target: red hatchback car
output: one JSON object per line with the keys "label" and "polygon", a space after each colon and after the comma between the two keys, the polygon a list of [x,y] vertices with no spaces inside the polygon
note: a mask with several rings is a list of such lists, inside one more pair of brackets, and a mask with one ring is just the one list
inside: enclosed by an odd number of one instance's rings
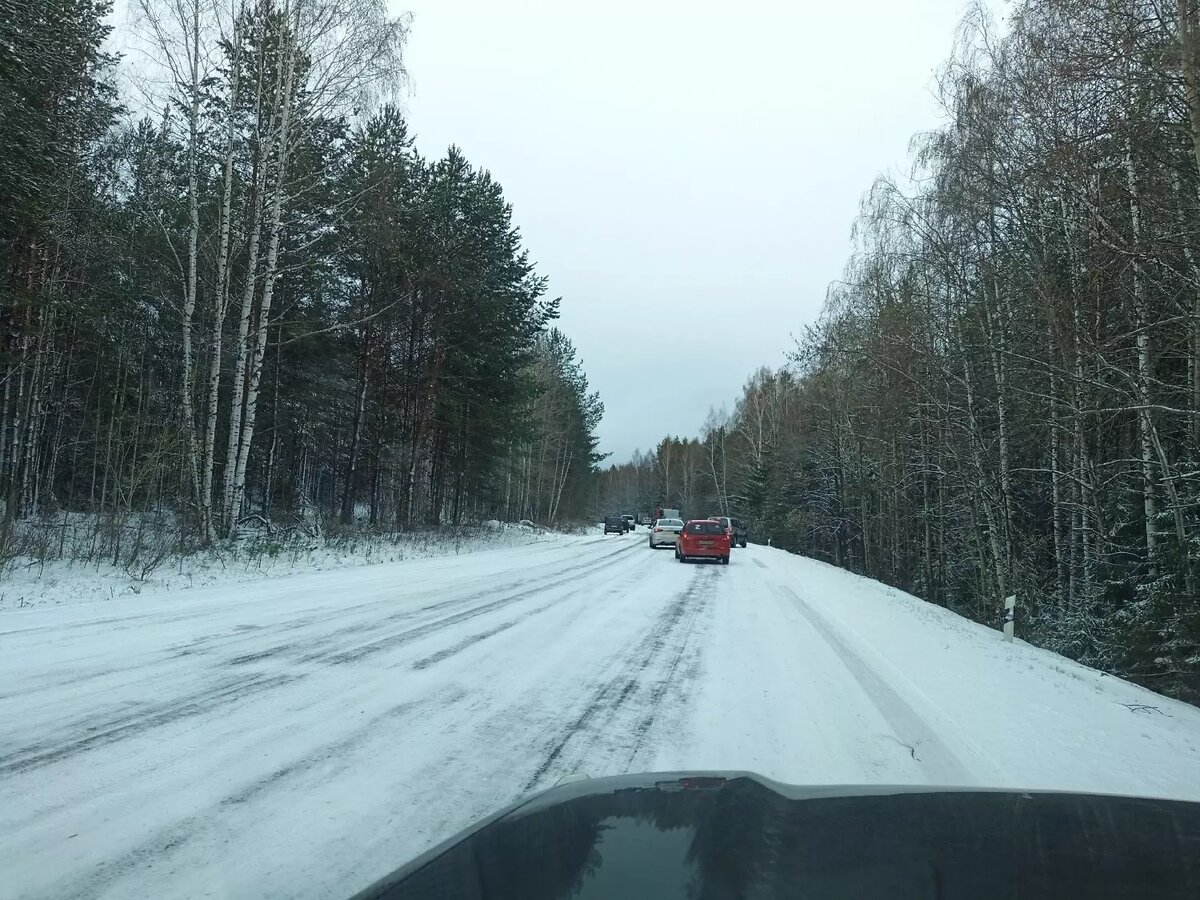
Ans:
{"label": "red hatchback car", "polygon": [[679,535],[675,551],[676,558],[681,562],[696,558],[706,558],[719,559],[722,564],[728,564],[730,559],[731,542],[730,535],[720,523],[710,520],[693,520],[687,522]]}

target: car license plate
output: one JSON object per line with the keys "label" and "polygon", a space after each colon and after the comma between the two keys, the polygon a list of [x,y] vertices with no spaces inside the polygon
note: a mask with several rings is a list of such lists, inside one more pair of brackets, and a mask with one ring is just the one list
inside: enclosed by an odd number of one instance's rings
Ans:
{"label": "car license plate", "polygon": [[713,547],[714,543],[710,541],[702,541],[699,545],[701,549],[709,549]]}

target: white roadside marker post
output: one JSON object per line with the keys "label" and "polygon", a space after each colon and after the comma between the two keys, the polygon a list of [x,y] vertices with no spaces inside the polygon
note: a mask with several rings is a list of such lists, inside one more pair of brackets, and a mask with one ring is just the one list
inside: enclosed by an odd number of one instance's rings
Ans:
{"label": "white roadside marker post", "polygon": [[1004,605],[1003,638],[1004,642],[1012,642],[1014,638],[1015,624],[1015,611],[1016,595],[1012,595],[1005,598]]}

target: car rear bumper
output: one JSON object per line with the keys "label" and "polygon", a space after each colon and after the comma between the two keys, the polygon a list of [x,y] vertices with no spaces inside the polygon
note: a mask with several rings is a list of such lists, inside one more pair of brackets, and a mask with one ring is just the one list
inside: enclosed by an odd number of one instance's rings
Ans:
{"label": "car rear bumper", "polygon": [[685,550],[683,545],[679,545],[679,552],[689,558],[722,558],[729,555],[730,551],[729,547],[719,547],[707,548],[691,547]]}
{"label": "car rear bumper", "polygon": [[652,533],[649,541],[655,545],[675,545],[678,541],[678,534],[671,532],[663,532],[661,533]]}

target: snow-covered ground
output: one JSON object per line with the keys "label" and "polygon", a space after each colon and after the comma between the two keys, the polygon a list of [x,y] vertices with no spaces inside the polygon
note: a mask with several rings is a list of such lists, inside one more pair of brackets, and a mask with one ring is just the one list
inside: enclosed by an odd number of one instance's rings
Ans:
{"label": "snow-covered ground", "polygon": [[642,529],[633,535],[568,537],[466,555],[289,576],[239,585],[0,612],[0,882],[11,897],[345,897],[479,816],[575,771],[599,775],[658,769],[739,768],[796,783],[925,783],[1073,789],[1200,799],[1200,711],[1020,643],[1005,646],[997,633],[894,590],[819,563],[758,546],[735,551],[731,566],[677,564],[669,551],[650,551]]}

